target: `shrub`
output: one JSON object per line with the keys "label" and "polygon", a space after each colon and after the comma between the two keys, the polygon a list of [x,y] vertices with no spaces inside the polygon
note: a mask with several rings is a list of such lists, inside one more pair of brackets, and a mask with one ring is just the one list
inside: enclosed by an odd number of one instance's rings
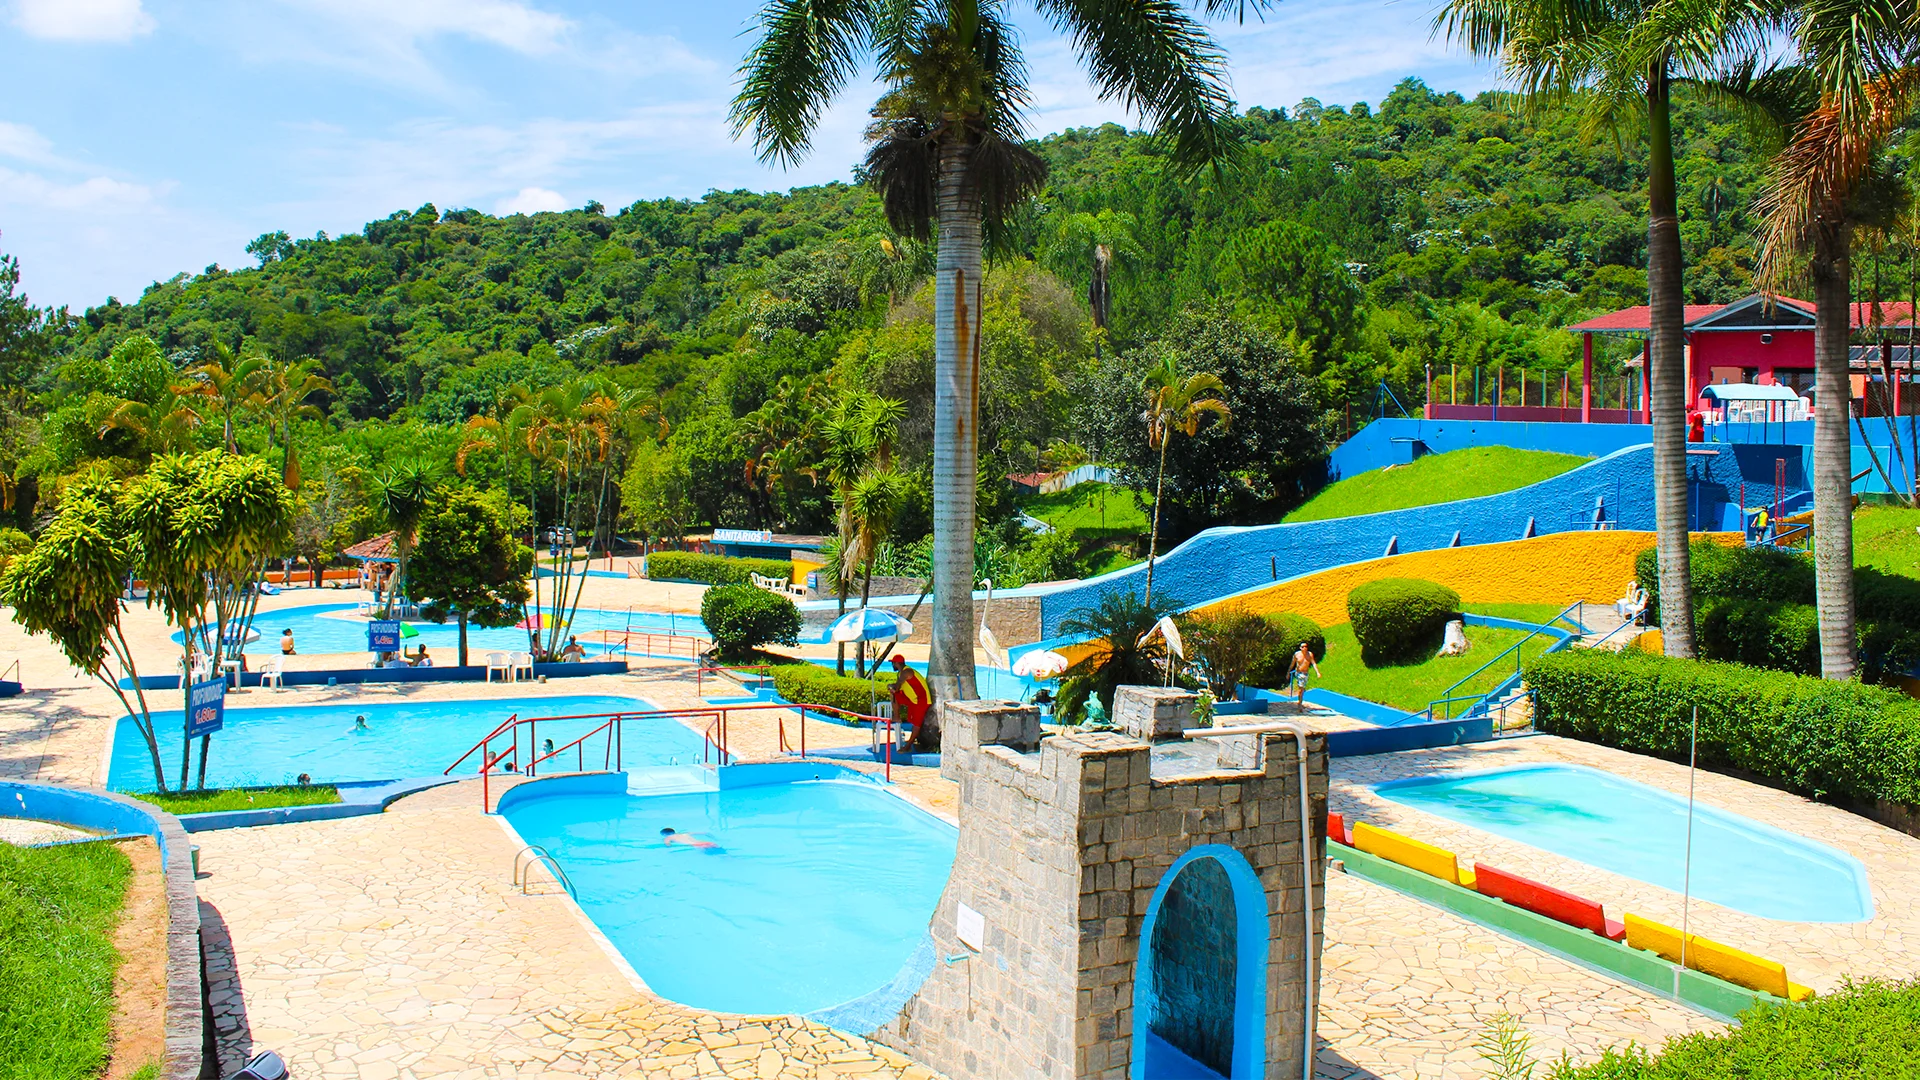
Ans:
{"label": "shrub", "polygon": [[[1690,581],[1696,598],[1716,597],[1803,604],[1810,604],[1815,599],[1812,560],[1804,554],[1780,549],[1735,547],[1705,540],[1693,542],[1689,548]],[[1657,548],[1647,548],[1636,559],[1636,578],[1650,599],[1650,609],[1657,619],[1659,590]]]}
{"label": "shrub", "polygon": [[829,706],[861,714],[871,714],[874,702],[890,700],[895,674],[889,669],[874,673],[870,679],[839,675],[832,669],[809,663],[775,665],[771,670],[776,690],[788,702]]}
{"label": "shrub", "polygon": [[1697,618],[1701,652],[1704,659],[1733,662],[1804,675],[1818,675],[1820,668],[1818,618],[1811,605],[1758,600],[1709,598],[1704,600]]}
{"label": "shrub", "polygon": [[1243,681],[1253,686],[1277,690],[1286,686],[1294,652],[1302,641],[1306,642],[1316,661],[1324,660],[1327,650],[1325,635],[1321,627],[1306,617],[1291,613],[1279,613],[1265,617],[1275,630],[1275,644],[1250,666]]}
{"label": "shrub", "polygon": [[707,590],[702,599],[701,617],[724,659],[742,659],[762,645],[772,643],[796,645],[802,621],[796,606],[788,597],[749,585],[721,585]]}
{"label": "shrub", "polygon": [[658,551],[646,556],[645,566],[648,577],[657,580],[684,580],[713,585],[750,583],[750,573],[787,580],[792,574],[792,564],[784,560],[728,557],[701,553],[674,551]]}
{"label": "shrub", "polygon": [[1600,1060],[1583,1066],[1564,1060],[1552,1067],[1548,1080],[1809,1080],[1873,1080],[1920,1075],[1920,1042],[1893,1033],[1914,1031],[1920,1024],[1920,982],[1890,983],[1871,980],[1822,994],[1805,1004],[1761,1003],[1741,1014],[1739,1026],[1717,1033],[1695,1033],[1668,1041],[1657,1056],[1636,1047],[1607,1051]]}
{"label": "shrub", "polygon": [[1363,662],[1370,664],[1422,658],[1436,650],[1446,624],[1460,608],[1460,598],[1454,590],[1438,584],[1417,579],[1389,578],[1366,583],[1349,592],[1347,606],[1354,633],[1361,645]]}
{"label": "shrub", "polygon": [[0,572],[4,572],[5,568],[15,556],[29,552],[33,549],[34,543],[27,533],[15,528],[5,527],[0,529]]}
{"label": "shrub", "polygon": [[1881,799],[1904,804],[1920,803],[1920,702],[1895,692],[1850,681],[1832,681],[1729,664],[1666,658],[1630,650],[1617,654],[1588,650],[1570,650],[1540,657],[1529,667],[1528,682],[1536,693],[1536,724],[1540,730],[1679,761],[1687,760],[1692,709],[1699,707],[1699,760],[1702,765],[1739,770],[1798,793],[1870,802]]}
{"label": "shrub", "polygon": [[1263,617],[1242,608],[1231,608],[1218,611],[1197,613],[1180,619],[1181,632],[1191,652],[1197,653],[1213,696],[1219,700],[1233,700],[1235,689],[1241,683],[1250,667],[1278,647],[1275,626]]}

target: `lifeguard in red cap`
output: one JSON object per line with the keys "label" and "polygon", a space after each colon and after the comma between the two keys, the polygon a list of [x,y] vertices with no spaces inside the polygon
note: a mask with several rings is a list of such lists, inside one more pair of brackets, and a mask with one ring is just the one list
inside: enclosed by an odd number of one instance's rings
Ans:
{"label": "lifeguard in red cap", "polygon": [[897,654],[890,658],[896,674],[892,695],[893,715],[897,720],[906,720],[917,733],[931,704],[931,693],[926,683],[917,671],[908,666],[904,658]]}

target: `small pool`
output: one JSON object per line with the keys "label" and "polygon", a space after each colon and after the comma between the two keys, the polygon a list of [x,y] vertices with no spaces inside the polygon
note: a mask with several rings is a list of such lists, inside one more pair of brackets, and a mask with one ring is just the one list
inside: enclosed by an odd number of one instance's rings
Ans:
{"label": "small pool", "polygon": [[[888,985],[919,946],[951,869],[956,847],[956,830],[865,780],[819,779],[671,795],[559,794],[509,805],[504,814],[525,842],[546,847],[568,873],[584,911],[655,992],[693,1008],[755,1014],[805,1014],[850,1001]],[[707,850],[661,843],[663,826],[710,840],[719,846]]]}
{"label": "small pool", "polygon": [[[1377,792],[1388,799],[1676,892],[1685,887],[1686,798],[1596,769],[1571,765],[1542,765],[1400,780],[1377,785]],[[1692,839],[1691,894],[1704,900],[1761,917],[1802,922],[1858,922],[1872,918],[1873,907],[1865,868],[1856,858],[1829,846],[1733,813],[1696,803]]]}
{"label": "small pool", "polygon": [[[568,695],[428,702],[355,702],[227,708],[224,729],[212,737],[207,774],[208,787],[258,786],[292,783],[303,772],[319,783],[435,777],[507,716],[578,715],[654,708],[642,699],[600,695]],[[625,722],[623,756],[628,768],[700,761],[702,737],[669,717]],[[153,789],[152,762],[131,717],[122,717],[115,731],[107,786],[115,790],[138,791]],[[181,751],[181,710],[154,712],[163,763],[171,784],[177,778]],[[592,729],[599,721],[582,720],[540,725],[535,737],[562,745]],[[367,717],[367,731],[355,731],[355,716]],[[150,704],[178,697],[149,693]]]}
{"label": "small pool", "polygon": [[[366,620],[351,617],[359,605],[350,603],[309,605],[259,612],[253,625],[261,636],[243,649],[247,655],[278,655],[282,629],[293,629],[297,651],[302,654],[367,653]],[[626,630],[705,635],[705,627],[697,615],[583,608],[576,613],[572,633],[583,635],[602,630]],[[445,665],[456,662],[459,626],[454,622],[439,624],[423,621],[410,622],[419,635],[402,643],[409,650],[423,644]],[[527,631],[513,627],[490,629],[468,627],[469,654],[528,649]],[[591,653],[605,652],[609,646],[585,640],[582,644]],[[177,643],[183,639],[177,630],[172,639]]]}

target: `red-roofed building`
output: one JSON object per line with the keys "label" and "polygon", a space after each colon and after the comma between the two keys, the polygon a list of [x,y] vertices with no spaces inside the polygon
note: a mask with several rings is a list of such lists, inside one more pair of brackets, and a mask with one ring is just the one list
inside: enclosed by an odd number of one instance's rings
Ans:
{"label": "red-roofed building", "polygon": [[[1684,311],[1689,377],[1689,408],[1712,412],[1720,409],[1720,402],[1701,398],[1706,387],[1716,384],[1778,385],[1791,388],[1801,400],[1812,402],[1814,385],[1814,305],[1806,300],[1756,295],[1725,305],[1686,305]],[[1852,391],[1866,415],[1877,415],[1884,401],[1896,416],[1903,412],[1901,396],[1912,398],[1913,355],[1893,341],[1915,330],[1910,303],[1852,304],[1854,330],[1887,339],[1877,346],[1854,345],[1852,352]],[[1631,409],[1596,408],[1592,390],[1593,335],[1648,336],[1651,310],[1643,304],[1598,316],[1567,328],[1584,337],[1581,408],[1509,407],[1428,405],[1428,416],[1437,419],[1577,420],[1581,422],[1647,422],[1643,373]],[[1901,395],[1867,394],[1868,385],[1881,379],[1882,364],[1904,388]],[[1805,419],[1805,406],[1780,402],[1772,419]],[[1645,345],[1640,359],[1631,365],[1644,373]]]}

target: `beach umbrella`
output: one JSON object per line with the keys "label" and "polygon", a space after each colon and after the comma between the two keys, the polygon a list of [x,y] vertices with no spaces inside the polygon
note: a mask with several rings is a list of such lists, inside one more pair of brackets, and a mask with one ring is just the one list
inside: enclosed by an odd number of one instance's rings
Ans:
{"label": "beach umbrella", "polygon": [[887,611],[865,607],[842,616],[830,626],[828,641],[843,643],[901,639],[913,634],[913,625],[909,620]]}
{"label": "beach umbrella", "polygon": [[1048,650],[1036,650],[1024,654],[1015,661],[1012,667],[1013,675],[1038,679],[1052,679],[1071,667],[1071,662],[1059,653]]}
{"label": "beach umbrella", "polygon": [[400,625],[400,637],[403,639],[415,638],[419,636],[419,631],[411,624],[403,622]]}

